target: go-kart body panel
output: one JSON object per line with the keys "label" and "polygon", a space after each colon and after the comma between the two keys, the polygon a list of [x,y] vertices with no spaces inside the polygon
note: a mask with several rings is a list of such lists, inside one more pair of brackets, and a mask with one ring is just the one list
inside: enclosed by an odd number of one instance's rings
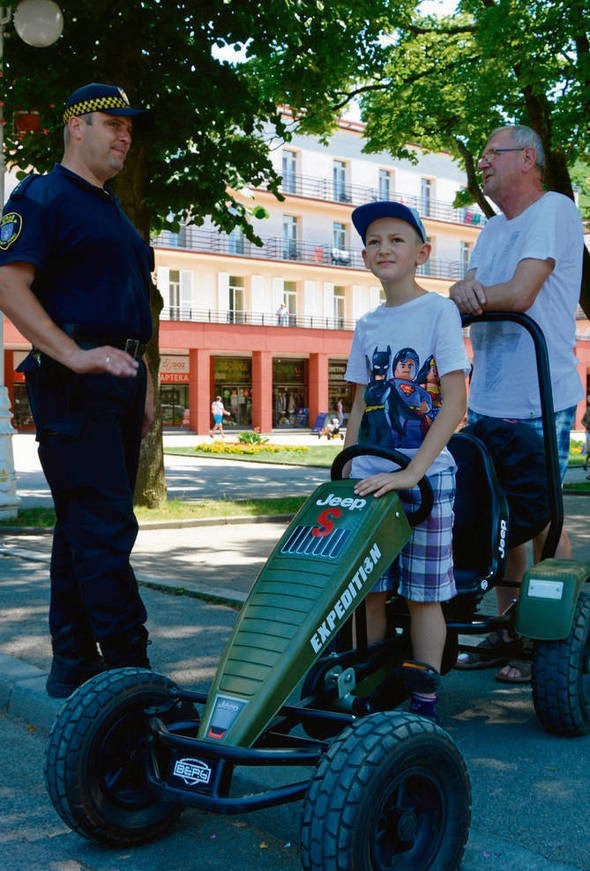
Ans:
{"label": "go-kart body panel", "polygon": [[590,577],[590,562],[578,562],[553,558],[544,560],[529,569],[523,579],[519,596],[515,621],[515,629],[518,634],[526,638],[541,641],[552,641],[566,638],[570,632],[574,613],[579,595]]}
{"label": "go-kart body panel", "polygon": [[281,538],[254,584],[240,614],[223,656],[203,716],[198,738],[245,747],[251,746],[289,697],[295,687],[401,550],[410,535],[410,528],[397,494],[391,492],[380,498],[360,498],[354,494],[354,481],[342,480],[322,484],[304,504]]}

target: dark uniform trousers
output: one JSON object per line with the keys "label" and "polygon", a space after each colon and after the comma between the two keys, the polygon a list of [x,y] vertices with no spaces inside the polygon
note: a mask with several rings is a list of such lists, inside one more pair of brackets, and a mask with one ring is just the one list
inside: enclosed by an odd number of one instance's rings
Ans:
{"label": "dark uniform trousers", "polygon": [[51,595],[49,621],[52,637],[56,637],[62,627],[87,625],[96,641],[130,630],[145,622],[147,616],[129,560],[138,529],[133,510],[133,500],[145,403],[146,371],[142,362],[135,378],[117,378],[108,374],[77,375],[47,358],[42,358],[41,364],[26,375],[29,398],[36,425],[40,460],[54,499],[56,520],[51,561]]}

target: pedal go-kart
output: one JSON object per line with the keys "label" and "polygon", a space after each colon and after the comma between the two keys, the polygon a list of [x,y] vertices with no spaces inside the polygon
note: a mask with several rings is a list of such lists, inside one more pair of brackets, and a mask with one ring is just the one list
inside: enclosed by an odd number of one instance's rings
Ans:
{"label": "pedal go-kart", "polygon": [[[402,674],[408,639],[396,636],[386,648],[368,651],[362,602],[371,585],[387,567],[409,537],[410,527],[396,493],[381,500],[358,499],[349,480],[336,480],[318,487],[285,531],[243,605],[209,694],[180,689],[166,677],[143,669],[127,668],[103,673],[84,684],[66,701],[49,735],[45,772],[48,791],[57,811],[71,828],[87,838],[116,845],[137,845],[162,833],[187,806],[232,815],[304,798],[301,844],[302,867],[319,871],[334,869],[458,868],[470,823],[470,786],[463,758],[447,733],[429,720],[407,713],[388,711],[398,700],[379,699],[379,683],[389,683],[393,666]],[[234,773],[242,766],[300,767],[297,780],[252,794],[236,794]],[[421,484],[424,500],[415,521],[431,508],[431,491],[425,478]],[[350,617],[355,611],[359,644],[351,644]],[[299,684],[299,701],[290,700]],[[413,668],[405,669],[415,681]]]}
{"label": "pedal go-kart", "polygon": [[[415,524],[430,510],[428,480],[420,481],[422,505],[408,518],[394,492],[377,500],[356,497],[351,481],[340,479],[348,458],[365,450],[354,447],[340,453],[332,468],[332,482],[319,486],[292,521],[258,577],[239,616],[209,693],[182,690],[166,677],[141,669],[122,669],[97,676],[77,690],[64,705],[49,736],[45,771],[48,790],[56,809],[71,828],[88,838],[116,845],[137,845],[162,833],[187,806],[230,815],[302,799],[301,859],[303,868],[318,871],[349,869],[457,869],[464,851],[470,820],[470,786],[462,756],[447,733],[429,720],[394,710],[418,686],[429,687],[430,674],[410,658],[409,616],[401,598],[390,602],[388,639],[368,647],[363,600],[373,582],[401,550]],[[501,617],[478,613],[485,593],[502,580],[506,551],[508,511],[484,445],[475,437],[459,433],[450,441],[458,466],[455,557],[459,593],[448,608],[448,637],[443,672],[451,669],[460,648],[459,637],[508,625],[533,642],[533,695],[538,717],[547,730],[570,735],[590,733],[590,622],[589,565],[552,559],[563,518],[544,338],[533,322],[521,315],[496,315],[523,323],[535,342],[543,403],[552,522],[542,562],[527,573],[516,608]],[[252,794],[240,794],[237,773],[243,765],[304,768],[300,779]],[[405,456],[387,453],[404,465]]]}

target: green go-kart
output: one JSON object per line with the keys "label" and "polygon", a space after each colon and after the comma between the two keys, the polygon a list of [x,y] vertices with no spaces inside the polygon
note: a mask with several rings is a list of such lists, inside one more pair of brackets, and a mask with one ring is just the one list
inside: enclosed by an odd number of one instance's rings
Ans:
{"label": "green go-kart", "polygon": [[[339,454],[332,468],[332,481],[316,489],[280,539],[249,593],[208,694],[181,689],[163,675],[131,668],[106,672],[85,683],[67,700],[50,733],[46,761],[46,783],[54,806],[68,825],[87,838],[116,845],[136,845],[163,833],[187,806],[223,814],[236,814],[302,799],[301,867],[315,871],[459,868],[470,824],[470,785],[464,761],[448,733],[430,721],[396,709],[416,687],[430,688],[433,678],[427,667],[412,661],[408,613],[401,598],[390,601],[388,638],[378,645],[368,645],[363,600],[375,580],[397,556],[415,524],[428,512],[431,492],[426,478],[420,482],[422,505],[408,518],[395,492],[378,499],[356,497],[353,483],[340,477],[348,459],[367,450],[354,447]],[[590,733],[589,656],[590,594],[585,590],[590,567],[546,558],[525,577],[517,608],[505,616],[485,616],[479,610],[486,591],[502,581],[506,549],[507,508],[484,445],[472,436],[457,434],[450,445],[459,464],[455,555],[459,593],[448,610],[448,640],[443,671],[451,668],[461,647],[458,638],[509,625],[533,641],[533,691],[538,717],[548,730],[570,734]],[[554,467],[555,445],[550,391],[542,389],[553,518],[546,549],[555,548],[562,522],[559,476]],[[240,771],[251,766],[276,766],[278,776],[299,767],[299,777],[253,793],[240,789]],[[526,316],[499,316],[522,321],[536,342],[542,386],[549,383],[543,338]],[[384,452],[404,465],[404,455]]]}
{"label": "green go-kart", "polygon": [[[116,845],[137,845],[164,832],[186,806],[223,814],[235,814],[304,799],[300,854],[303,868],[324,871],[331,869],[458,868],[470,822],[470,785],[462,756],[444,729],[414,714],[385,710],[398,704],[399,696],[380,698],[379,685],[389,685],[394,669],[403,677],[408,644],[404,636],[392,638],[391,644],[368,648],[362,601],[374,582],[395,557],[410,535],[410,526],[396,493],[379,500],[356,497],[351,480],[336,480],[318,487],[286,530],[254,584],[239,615],[212,686],[208,694],[181,689],[166,677],[143,669],[126,668],[103,673],[84,684],[66,701],[50,733],[46,762],[46,784],[55,807],[69,827],[88,838]],[[277,777],[298,768],[297,778],[247,795],[240,790],[238,771],[254,766],[277,766]],[[421,517],[428,510],[429,486],[424,479]],[[354,613],[358,643],[352,645],[350,623]]]}

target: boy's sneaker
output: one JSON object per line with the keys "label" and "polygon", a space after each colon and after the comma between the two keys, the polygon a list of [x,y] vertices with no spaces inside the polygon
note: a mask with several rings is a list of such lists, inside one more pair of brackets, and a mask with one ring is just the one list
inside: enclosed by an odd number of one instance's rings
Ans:
{"label": "boy's sneaker", "polygon": [[409,712],[428,718],[437,724],[439,723],[437,712],[437,708],[438,696],[425,696],[419,693],[414,692],[411,697]]}

